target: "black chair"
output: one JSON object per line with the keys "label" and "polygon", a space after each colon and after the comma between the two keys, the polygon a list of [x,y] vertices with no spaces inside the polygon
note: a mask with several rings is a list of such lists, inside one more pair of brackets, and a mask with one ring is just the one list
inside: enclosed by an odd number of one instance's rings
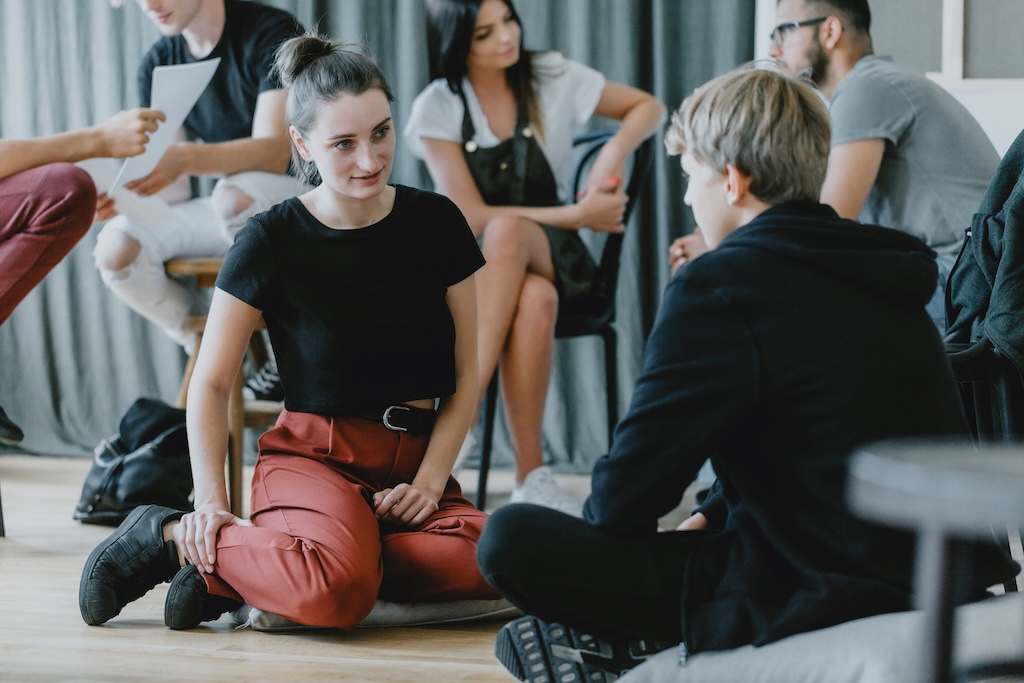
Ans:
{"label": "black chair", "polygon": [[[620,255],[624,236],[620,234],[608,234],[605,239],[595,277],[595,286],[610,303],[605,310],[593,315],[560,315],[556,323],[555,338],[560,339],[597,335],[603,339],[605,362],[608,442],[610,449],[614,428],[618,420],[617,337],[615,326],[615,296],[620,264]],[[487,389],[484,400],[484,418],[476,506],[483,511],[486,503],[486,491],[493,445],[493,436],[498,398],[498,374],[496,370]],[[591,164],[605,142],[614,135],[615,130],[601,130],[583,134],[574,138],[574,148],[578,151],[573,183],[573,196],[583,187]],[[634,152],[628,173],[629,179],[625,189],[628,199],[623,218],[627,222],[647,180],[652,162],[651,151],[652,140],[648,139]]]}
{"label": "black chair", "polygon": [[949,359],[960,388],[962,397],[973,435],[976,440],[984,442],[1015,442],[1024,436],[1024,382],[1015,364],[987,338],[983,338],[972,344],[947,342],[946,346]]}

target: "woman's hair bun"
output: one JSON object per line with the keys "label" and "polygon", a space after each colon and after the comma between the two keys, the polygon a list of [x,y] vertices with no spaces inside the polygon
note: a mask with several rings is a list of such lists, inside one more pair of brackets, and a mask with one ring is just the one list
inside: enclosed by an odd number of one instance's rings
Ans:
{"label": "woman's hair bun", "polygon": [[318,59],[332,54],[342,49],[342,45],[314,33],[287,39],[278,49],[275,58],[274,70],[282,86],[286,88],[312,64]]}

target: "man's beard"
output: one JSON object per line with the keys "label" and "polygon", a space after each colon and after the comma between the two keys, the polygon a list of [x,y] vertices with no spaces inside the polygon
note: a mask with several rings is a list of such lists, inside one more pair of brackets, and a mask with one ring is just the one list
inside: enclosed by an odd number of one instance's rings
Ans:
{"label": "man's beard", "polygon": [[820,42],[815,40],[805,53],[808,65],[801,70],[801,74],[807,76],[816,86],[820,87],[825,80],[829,65],[829,59]]}

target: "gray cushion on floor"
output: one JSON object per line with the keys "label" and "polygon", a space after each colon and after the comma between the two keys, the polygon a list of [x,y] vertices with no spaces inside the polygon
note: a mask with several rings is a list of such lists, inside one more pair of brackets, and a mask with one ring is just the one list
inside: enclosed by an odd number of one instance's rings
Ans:
{"label": "gray cushion on floor", "polygon": [[[620,683],[807,683],[904,683],[913,679],[921,656],[920,638],[923,613],[905,612],[860,619],[817,631],[796,635],[759,648],[748,646],[728,651],[704,653],[690,657],[683,668],[679,666],[679,651],[676,647],[658,654],[620,679]],[[964,665],[986,661],[1024,658],[1024,595],[1015,593],[958,608],[955,640],[956,664]]]}
{"label": "gray cushion on floor", "polygon": [[[492,600],[465,600],[430,603],[397,603],[378,600],[369,614],[356,628],[369,628],[425,625],[496,619],[508,620],[519,616],[521,612],[505,599]],[[249,612],[246,625],[258,631],[287,631],[317,628],[302,625],[275,614],[252,608]]]}

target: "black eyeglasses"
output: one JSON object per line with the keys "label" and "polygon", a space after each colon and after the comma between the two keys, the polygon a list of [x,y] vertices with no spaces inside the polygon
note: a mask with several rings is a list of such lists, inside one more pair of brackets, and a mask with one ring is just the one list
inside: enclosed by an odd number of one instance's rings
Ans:
{"label": "black eyeglasses", "polygon": [[798,28],[820,24],[828,19],[828,17],[820,17],[797,22],[792,22],[780,24],[774,28],[770,35],[771,42],[777,47],[781,47],[789,33]]}

